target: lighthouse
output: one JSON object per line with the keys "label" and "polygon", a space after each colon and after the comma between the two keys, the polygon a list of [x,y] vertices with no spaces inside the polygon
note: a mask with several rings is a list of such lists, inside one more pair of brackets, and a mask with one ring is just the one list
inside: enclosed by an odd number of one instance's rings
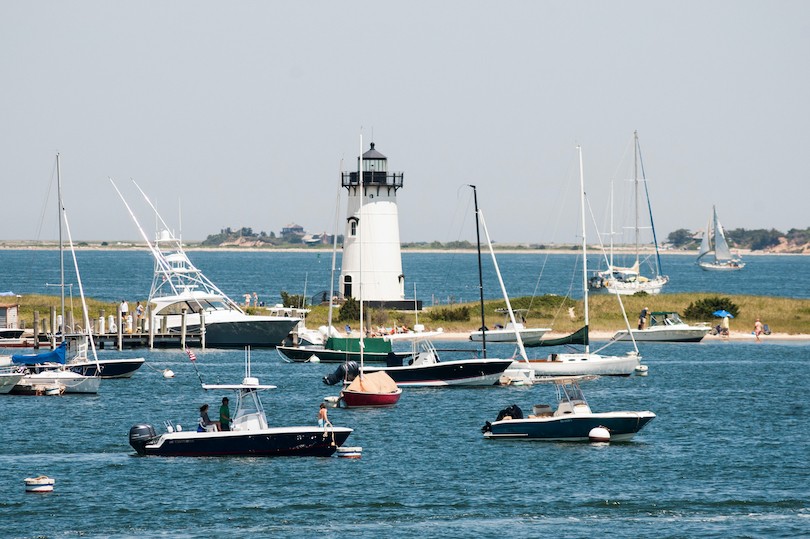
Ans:
{"label": "lighthouse", "polygon": [[396,199],[397,191],[403,187],[403,172],[388,172],[387,157],[376,150],[373,141],[368,151],[358,158],[358,172],[345,172],[341,174],[341,184],[348,192],[347,220],[344,237],[340,289],[344,297],[360,298],[360,280],[362,274],[362,295],[364,304],[371,307],[394,309],[408,309],[421,308],[421,302],[405,299],[405,277],[402,270],[397,203]]}

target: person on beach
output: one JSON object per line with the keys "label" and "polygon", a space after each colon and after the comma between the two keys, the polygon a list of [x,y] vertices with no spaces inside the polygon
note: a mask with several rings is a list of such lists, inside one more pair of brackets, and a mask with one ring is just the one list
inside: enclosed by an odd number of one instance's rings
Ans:
{"label": "person on beach", "polygon": [[328,425],[331,425],[327,417],[327,409],[325,403],[321,403],[318,416],[318,425],[320,428],[324,428]]}
{"label": "person on beach", "polygon": [[245,301],[245,307],[249,307],[250,305],[251,295],[252,294],[248,293],[244,295]]}
{"label": "person on beach", "polygon": [[643,330],[646,323],[646,319],[648,314],[650,311],[649,307],[645,307],[641,312],[639,316],[638,325],[638,330]]}
{"label": "person on beach", "polygon": [[729,336],[729,316],[724,316],[721,322],[721,335],[725,336]]}
{"label": "person on beach", "polygon": [[221,431],[228,431],[230,430],[229,426],[231,421],[229,407],[229,400],[227,397],[223,397],[222,401],[222,405],[219,412],[220,416]]}
{"label": "person on beach", "polygon": [[760,337],[763,331],[763,324],[761,323],[759,318],[757,318],[754,327],[754,333],[756,337],[756,342],[761,342]]}
{"label": "person on beach", "polygon": [[257,293],[253,292],[254,307],[258,307],[259,305]]}
{"label": "person on beach", "polygon": [[221,422],[217,421],[211,421],[208,416],[207,412],[209,408],[208,404],[205,404],[200,407],[200,416],[198,419],[198,432],[206,432],[206,427],[212,424],[216,426],[218,430],[222,430]]}

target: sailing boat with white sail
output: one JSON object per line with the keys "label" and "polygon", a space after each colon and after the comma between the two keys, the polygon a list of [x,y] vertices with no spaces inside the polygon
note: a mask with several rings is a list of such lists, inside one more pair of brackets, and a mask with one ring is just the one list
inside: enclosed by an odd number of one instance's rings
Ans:
{"label": "sailing boat with white sail", "polygon": [[734,257],[731,253],[722,227],[717,216],[716,208],[713,205],[713,212],[708,224],[701,243],[699,254],[695,262],[702,270],[709,271],[739,271],[746,265],[739,259]]}
{"label": "sailing boat with white sail", "polygon": [[[584,352],[560,353],[551,354],[545,358],[526,360],[537,376],[561,376],[594,375],[627,376],[632,375],[640,364],[641,357],[633,339],[634,350],[622,356],[609,356],[599,354],[600,349],[593,353],[590,352],[589,337],[589,324],[587,262],[585,223],[585,199],[584,178],[581,147],[578,146],[580,170],[580,188],[582,220],[583,287],[585,326],[573,334],[566,337],[541,341],[541,345],[548,346],[579,344],[585,347]],[[629,329],[629,323],[622,307],[624,319]],[[614,292],[621,305],[621,300],[618,293]]]}
{"label": "sailing boat with white sail", "polygon": [[613,196],[611,187],[611,238],[610,259],[607,270],[600,272],[589,280],[589,285],[592,290],[603,289],[609,292],[624,295],[631,295],[642,291],[652,295],[660,293],[664,285],[668,283],[669,279],[667,275],[661,275],[660,270],[661,266],[654,226],[652,226],[652,213],[649,200],[649,194],[646,188],[646,176],[643,171],[643,162],[641,168],[650,216],[650,222],[653,233],[653,240],[656,255],[654,267],[655,276],[649,277],[641,276],[640,267],[639,240],[640,236],[639,217],[639,177],[638,177],[640,154],[637,132],[634,132],[634,181],[635,219],[635,263],[630,267],[619,267],[614,265],[613,256]]}

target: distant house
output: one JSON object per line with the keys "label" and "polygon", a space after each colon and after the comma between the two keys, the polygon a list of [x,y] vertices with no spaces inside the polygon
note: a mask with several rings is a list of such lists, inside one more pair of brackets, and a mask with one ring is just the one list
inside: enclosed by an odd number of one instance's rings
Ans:
{"label": "distant house", "polygon": [[0,328],[7,328],[14,329],[18,327],[18,311],[19,305],[15,303],[10,304],[0,304]]}
{"label": "distant house", "polygon": [[294,223],[292,223],[283,228],[282,229],[282,235],[291,234],[302,235],[306,235],[303,227]]}

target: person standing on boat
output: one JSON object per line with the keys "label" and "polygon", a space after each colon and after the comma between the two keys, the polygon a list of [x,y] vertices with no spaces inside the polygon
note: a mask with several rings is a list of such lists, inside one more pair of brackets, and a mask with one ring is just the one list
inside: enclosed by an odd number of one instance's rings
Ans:
{"label": "person standing on boat", "polygon": [[220,416],[221,431],[228,431],[230,430],[229,426],[231,421],[229,407],[229,400],[227,397],[223,397],[222,401],[222,405],[219,412]]}
{"label": "person standing on boat", "polygon": [[754,332],[756,339],[757,342],[761,342],[760,337],[763,331],[763,326],[759,318],[757,318],[755,323]]}
{"label": "person standing on boat", "polygon": [[320,428],[324,428],[328,425],[331,425],[327,417],[327,409],[325,403],[321,403],[318,418],[318,425]]}
{"label": "person standing on boat", "polygon": [[645,307],[641,312],[639,316],[638,325],[638,330],[643,330],[645,326],[647,316],[650,311],[649,307]]}

